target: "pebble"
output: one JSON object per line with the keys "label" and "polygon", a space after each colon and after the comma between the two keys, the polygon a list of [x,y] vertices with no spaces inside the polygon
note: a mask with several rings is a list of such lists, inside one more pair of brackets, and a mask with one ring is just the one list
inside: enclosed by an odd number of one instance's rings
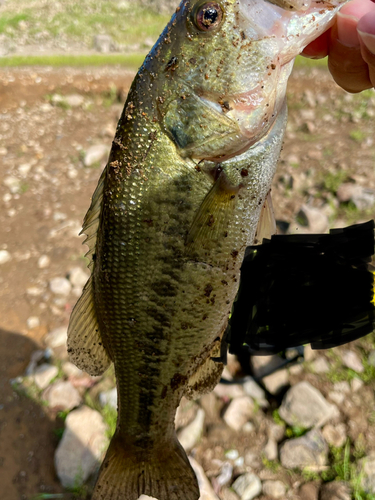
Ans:
{"label": "pebble", "polygon": [[44,363],[38,366],[37,366],[34,372],[33,378],[36,385],[41,389],[45,389],[50,383],[58,374],[58,369],[56,366]]}
{"label": "pebble", "polygon": [[30,287],[26,289],[26,293],[31,296],[33,297],[37,297],[41,296],[44,292],[45,291],[44,288],[35,286],[36,287]]}
{"label": "pebble", "polygon": [[299,426],[304,428],[319,427],[323,425],[332,418],[336,417],[339,413],[337,407],[327,402],[323,395],[307,381],[303,381],[293,386],[286,394],[279,409],[280,416],[291,426]]}
{"label": "pebble", "polygon": [[344,445],[346,441],[347,437],[347,432],[346,427],[344,423],[340,423],[335,425],[327,424],[322,430],[322,434],[325,439],[329,445],[336,447],[340,447]]}
{"label": "pebble", "polygon": [[268,460],[273,461],[277,459],[278,457],[278,448],[277,443],[274,439],[270,438],[265,446],[263,450],[263,452],[265,456]]}
{"label": "pebble", "polygon": [[221,489],[220,496],[221,500],[239,500],[239,498],[237,494],[231,489],[225,487]]}
{"label": "pebble", "polygon": [[343,364],[348,368],[359,373],[363,373],[364,369],[363,365],[359,357],[354,351],[350,350],[344,350],[341,354]]}
{"label": "pebble", "polygon": [[69,413],[65,422],[66,427],[62,438],[55,454],[55,463],[56,471],[62,485],[66,488],[70,488],[79,486],[85,483],[89,476],[97,469],[100,464],[107,441],[106,434],[106,427],[102,417],[98,412],[83,405],[82,407]]}
{"label": "pebble", "polygon": [[39,269],[43,269],[47,268],[50,264],[50,258],[46,255],[41,255],[38,260],[37,264]]}
{"label": "pebble", "polygon": [[253,416],[254,412],[254,403],[251,398],[247,396],[243,396],[232,400],[229,404],[224,414],[223,418],[226,424],[235,431],[239,431],[248,420]]}
{"label": "pebble", "polygon": [[108,154],[108,146],[103,144],[99,144],[91,146],[87,149],[84,158],[83,162],[85,167],[90,167],[99,162]]}
{"label": "pebble", "polygon": [[229,459],[230,460],[235,460],[239,457],[239,453],[238,450],[234,449],[230,449],[232,450],[228,450],[225,454],[225,457]]}
{"label": "pebble", "polygon": [[9,262],[11,259],[11,254],[6,250],[0,250],[0,265]]}
{"label": "pebble", "polygon": [[178,429],[184,427],[186,427],[189,423],[193,421],[196,415],[198,410],[198,406],[196,402],[183,397],[181,400],[176,412],[175,421],[175,428]]}
{"label": "pebble", "polygon": [[99,401],[102,407],[106,406],[107,404],[113,408],[117,410],[117,400],[118,402],[117,393],[117,389],[116,387],[112,389],[107,391],[101,392],[99,395]]}
{"label": "pebble", "polygon": [[109,53],[113,51],[113,47],[114,45],[113,40],[111,36],[106,34],[99,34],[94,36],[93,44],[95,49],[99,52],[104,53]]}
{"label": "pebble", "polygon": [[312,233],[324,233],[328,229],[329,225],[329,220],[326,214],[325,214],[319,209],[315,207],[311,207],[307,205],[302,205],[297,215],[297,218],[300,224],[305,227],[308,227]]}
{"label": "pebble", "polygon": [[72,363],[68,361],[67,361],[62,364],[62,369],[65,375],[69,377],[79,377],[84,376],[87,374],[81,370],[75,365]]}
{"label": "pebble", "polygon": [[359,461],[358,466],[358,472],[361,478],[361,485],[363,489],[366,493],[375,494],[375,452],[365,457]]}
{"label": "pebble", "polygon": [[79,393],[72,385],[69,381],[60,381],[62,380],[56,382],[47,388],[43,394],[43,399],[45,399],[48,403],[51,408],[61,408],[65,410],[70,410],[80,405],[81,401],[81,397]]}
{"label": "pebble", "polygon": [[38,317],[34,316],[27,318],[27,325],[28,329],[32,329],[37,327],[40,326],[40,321]]}
{"label": "pebble", "polygon": [[49,285],[50,290],[55,294],[58,295],[66,296],[70,294],[71,288],[71,284],[66,278],[58,277],[50,280]]}
{"label": "pebble", "polygon": [[319,500],[352,500],[351,490],[349,485],[343,481],[334,481],[329,483],[323,484],[320,490]]}
{"label": "pebble", "polygon": [[277,423],[271,422],[270,422],[268,426],[267,431],[268,437],[273,439],[277,442],[281,441],[284,437],[285,433],[285,425],[275,424]]}
{"label": "pebble", "polygon": [[358,210],[364,210],[369,209],[373,207],[375,203],[375,191],[369,188],[363,187],[359,185],[351,183],[344,183],[338,187],[337,196],[340,202],[345,202],[352,201]]}
{"label": "pebble", "polygon": [[330,366],[327,360],[324,356],[320,356],[314,360],[312,364],[312,368],[315,373],[326,373],[330,370]]}
{"label": "pebble", "polygon": [[281,447],[280,452],[280,460],[282,465],[288,469],[309,467],[324,466],[327,462],[328,448],[327,444],[322,435],[317,429],[313,429],[302,437],[286,441]]}
{"label": "pebble", "polygon": [[83,96],[79,94],[69,94],[64,97],[64,100],[68,106],[72,108],[76,108],[82,106],[85,100]]}
{"label": "pebble", "polygon": [[8,176],[4,178],[3,183],[10,191],[12,194],[16,194],[21,192],[21,180],[13,176]]}
{"label": "pebble", "polygon": [[203,469],[200,464],[191,457],[189,458],[190,463],[196,475],[200,491],[200,495],[199,500],[219,500],[212,487],[210,482],[206,476]]}
{"label": "pebble", "polygon": [[215,486],[216,486],[220,489],[231,481],[233,473],[233,467],[231,463],[229,462],[224,462],[222,465],[220,473],[215,479]]}
{"label": "pebble", "polygon": [[59,347],[61,346],[65,346],[67,341],[67,327],[65,326],[61,326],[63,327],[59,327],[48,333],[44,339],[44,341],[48,347],[53,348]]}
{"label": "pebble", "polygon": [[265,391],[257,384],[253,378],[250,377],[242,384],[245,394],[249,396],[258,403],[261,408],[265,408],[269,406],[269,404],[266,398]]}
{"label": "pebble", "polygon": [[245,454],[244,460],[245,464],[246,465],[254,469],[259,469],[262,465],[260,454],[250,451]]}
{"label": "pebble", "polygon": [[254,374],[256,378],[261,378],[265,376],[270,372],[282,366],[284,361],[280,356],[276,355],[268,355],[266,356],[252,356],[251,361],[252,369]]}
{"label": "pebble", "polygon": [[245,396],[245,392],[243,386],[239,384],[226,384],[218,383],[214,389],[214,393],[220,398],[227,400],[229,399],[233,399]]}
{"label": "pebble", "polygon": [[199,408],[195,417],[193,421],[190,423],[178,433],[178,438],[185,451],[188,452],[197,444],[203,432],[204,427],[205,413],[203,409]]}
{"label": "pebble", "polygon": [[261,493],[262,489],[262,485],[261,481],[258,476],[252,473],[248,473],[241,475],[236,479],[232,485],[232,487],[236,493],[240,496],[241,500],[251,500],[256,497]]}
{"label": "pebble", "polygon": [[265,377],[262,380],[267,390],[272,394],[276,395],[289,384],[289,375],[287,369],[281,369],[272,374]]}
{"label": "pebble", "polygon": [[358,391],[364,384],[364,383],[361,379],[355,378],[351,380],[351,388],[354,393]]}
{"label": "pebble", "polygon": [[286,493],[286,488],[283,482],[278,480],[268,480],[263,483],[263,487],[262,489],[264,494],[269,496],[273,498],[284,498]]}
{"label": "pebble", "polygon": [[87,272],[83,271],[80,267],[75,267],[70,270],[69,275],[69,280],[71,284],[75,287],[79,287],[83,288],[90,276]]}

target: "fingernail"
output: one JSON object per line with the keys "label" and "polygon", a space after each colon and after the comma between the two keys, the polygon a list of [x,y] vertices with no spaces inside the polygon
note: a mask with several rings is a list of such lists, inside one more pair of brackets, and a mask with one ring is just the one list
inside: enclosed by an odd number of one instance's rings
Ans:
{"label": "fingernail", "polygon": [[357,32],[356,27],[358,23],[358,19],[354,16],[342,14],[341,12],[338,12],[337,16],[341,18],[342,21],[345,20],[344,22],[338,22],[337,24],[338,40],[344,45],[351,47],[358,47],[360,44]]}
{"label": "fingernail", "polygon": [[372,52],[374,55],[375,53],[375,35],[370,34],[362,32],[358,30],[359,36],[360,34],[361,39],[370,52]]}

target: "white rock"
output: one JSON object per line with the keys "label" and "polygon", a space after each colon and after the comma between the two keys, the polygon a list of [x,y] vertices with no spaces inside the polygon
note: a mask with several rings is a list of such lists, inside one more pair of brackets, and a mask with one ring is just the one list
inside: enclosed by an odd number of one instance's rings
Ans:
{"label": "white rock", "polygon": [[236,431],[239,431],[246,422],[253,416],[254,410],[254,403],[251,398],[247,396],[243,396],[232,400],[226,410],[223,418],[227,425]]}
{"label": "white rock", "polygon": [[260,407],[265,408],[269,406],[269,404],[266,398],[265,391],[256,383],[254,379],[249,377],[243,384],[243,388],[245,393],[258,403]]}
{"label": "white rock", "polygon": [[263,483],[263,493],[273,498],[285,498],[286,491],[286,487],[282,481],[276,480],[268,480]]}
{"label": "white rock", "polygon": [[107,442],[106,433],[106,427],[102,418],[98,412],[85,406],[71,412],[67,417],[65,422],[66,428],[55,454],[55,465],[58,477],[65,488],[69,488],[76,487],[83,484],[87,479],[98,467],[102,458],[104,449]]}
{"label": "white rock", "polygon": [[319,430],[314,429],[301,437],[287,441],[281,446],[280,453],[280,461],[283,466],[290,469],[297,468],[312,467],[319,467],[327,464],[328,446]]}
{"label": "white rock", "polygon": [[234,449],[230,449],[232,450],[228,450],[225,454],[225,457],[231,460],[235,460],[239,457],[239,453],[238,450]]}
{"label": "white rock", "polygon": [[239,384],[224,384],[220,383],[216,385],[214,389],[214,393],[220,398],[227,399],[232,399],[242,397],[246,394],[245,393],[243,386]]}
{"label": "white rock", "polygon": [[335,383],[333,386],[333,390],[341,393],[346,394],[350,393],[350,386],[348,382],[346,381],[342,381]]}
{"label": "white rock", "polygon": [[108,154],[108,146],[103,144],[99,144],[89,147],[86,151],[85,156],[83,162],[85,167],[90,167],[99,162]]}
{"label": "white rock", "polygon": [[199,408],[197,412],[196,416],[193,421],[184,428],[178,433],[178,438],[185,451],[189,451],[196,445],[200,438],[203,432],[205,413],[203,409]]}
{"label": "white rock", "polygon": [[216,485],[221,489],[221,488],[229,483],[232,478],[233,472],[233,465],[229,462],[224,462],[222,465],[220,473],[216,478],[215,481]]}
{"label": "white rock", "polygon": [[27,325],[28,329],[32,329],[37,327],[40,326],[40,321],[38,317],[34,316],[27,318]]}
{"label": "white rock", "polygon": [[38,260],[38,262],[37,264],[39,269],[43,269],[47,268],[50,264],[50,258],[46,255],[41,255]]}
{"label": "white rock", "polygon": [[86,376],[87,374],[81,370],[75,365],[72,363],[68,361],[67,361],[62,364],[62,369],[65,375],[69,377],[77,377]]}
{"label": "white rock", "polygon": [[316,358],[314,362],[312,364],[312,368],[315,373],[325,373],[329,371],[330,370],[330,366],[328,362],[325,357],[321,356],[317,358]]}
{"label": "white rock", "polygon": [[102,407],[106,406],[107,404],[113,408],[117,410],[117,390],[118,389],[114,388],[113,389],[99,393],[99,401]]}
{"label": "white rock", "polygon": [[21,180],[13,176],[8,176],[4,178],[3,183],[10,191],[13,194],[20,193],[21,191]]}
{"label": "white rock", "polygon": [[353,392],[357,392],[364,384],[364,383],[361,379],[355,378],[351,381],[351,388]]}
{"label": "white rock", "polygon": [[345,398],[345,394],[341,392],[335,391],[330,391],[328,395],[328,398],[335,403],[335,404],[340,405],[344,402]]}
{"label": "white rock", "polygon": [[18,170],[20,174],[22,177],[26,177],[29,172],[30,172],[32,165],[29,163],[26,163],[19,165]]}
{"label": "white rock", "polygon": [[69,106],[73,108],[79,107],[83,105],[84,101],[85,100],[83,96],[79,94],[71,94],[65,96],[64,100],[67,104]]}
{"label": "white rock", "polygon": [[258,476],[249,472],[238,477],[232,485],[232,487],[236,493],[240,496],[241,500],[251,500],[256,497],[261,493],[262,489],[262,484]]}
{"label": "white rock", "polygon": [[11,254],[6,250],[0,250],[0,265],[9,262],[11,259]]}
{"label": "white rock", "polygon": [[71,290],[71,284],[66,278],[58,277],[50,280],[49,285],[50,289],[54,294],[59,295],[65,296],[69,295],[69,294]]}
{"label": "white rock", "polygon": [[64,327],[59,327],[48,333],[44,340],[47,346],[51,348],[54,348],[66,345],[67,339],[67,327],[62,326]]}
{"label": "white rock", "polygon": [[26,293],[31,296],[33,297],[37,297],[42,295],[44,292],[45,291],[44,288],[35,286],[36,287],[31,287],[26,289]]}
{"label": "white rock", "polygon": [[70,410],[80,405],[82,399],[80,395],[76,389],[72,385],[69,381],[57,381],[49,387],[46,390],[43,394],[43,398],[47,401],[50,407],[55,408],[57,407],[66,410]]}
{"label": "white rock", "polygon": [[109,53],[112,51],[113,47],[113,40],[111,36],[106,34],[99,34],[94,36],[94,46],[97,51],[103,53]]}
{"label": "white rock", "polygon": [[265,456],[268,460],[272,461],[277,459],[278,457],[278,447],[276,442],[274,439],[270,438],[267,443],[263,450]]}
{"label": "white rock", "polygon": [[342,361],[345,366],[359,373],[363,373],[364,369],[363,365],[357,354],[353,351],[349,350],[344,350],[342,353]]}
{"label": "white rock", "polygon": [[80,287],[83,288],[90,276],[87,272],[83,271],[80,267],[75,267],[70,270],[69,275],[69,279],[72,285],[76,287]]}
{"label": "white rock", "polygon": [[306,428],[315,427],[319,427],[325,424],[328,420],[337,416],[339,412],[336,406],[328,403],[321,393],[308,382],[304,381],[295,385],[287,392],[279,409],[280,416],[291,426],[298,426]]}
{"label": "white rock", "polygon": [[41,364],[43,365],[38,366],[35,370],[33,378],[37,386],[41,389],[45,389],[50,383],[58,374],[58,369],[56,366],[45,363]]}
{"label": "white rock", "polygon": [[328,424],[322,429],[322,433],[327,443],[335,447],[340,447],[344,445],[346,441],[347,437],[347,432],[346,427],[344,423],[339,423],[334,426],[330,424]]}
{"label": "white rock", "polygon": [[191,457],[189,457],[190,463],[196,475],[200,491],[200,495],[199,500],[219,500],[212,487],[210,482],[207,478],[202,467]]}

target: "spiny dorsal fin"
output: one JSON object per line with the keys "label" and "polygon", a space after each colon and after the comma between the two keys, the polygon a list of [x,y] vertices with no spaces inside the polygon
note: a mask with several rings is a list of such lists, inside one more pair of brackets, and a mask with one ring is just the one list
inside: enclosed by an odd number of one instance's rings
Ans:
{"label": "spiny dorsal fin", "polygon": [[276,234],[276,230],[277,231],[271,195],[271,191],[269,191],[264,204],[262,208],[257,228],[256,235],[254,241],[254,245],[261,244],[264,238],[270,239],[272,235]]}
{"label": "spiny dorsal fin", "polygon": [[[91,375],[100,375],[107,369],[111,362],[110,358],[103,345],[94,305],[94,300],[92,280],[92,275],[84,287],[82,295],[75,306],[71,315],[68,330],[68,351],[71,361],[81,369],[87,372]],[[84,219],[82,232],[87,236],[84,242],[88,244],[89,250],[86,255],[90,260],[88,267],[93,272],[94,262],[93,255],[95,252],[97,231],[99,224],[103,192],[103,188],[106,170],[105,168],[99,180],[98,185],[93,195],[90,207]]]}

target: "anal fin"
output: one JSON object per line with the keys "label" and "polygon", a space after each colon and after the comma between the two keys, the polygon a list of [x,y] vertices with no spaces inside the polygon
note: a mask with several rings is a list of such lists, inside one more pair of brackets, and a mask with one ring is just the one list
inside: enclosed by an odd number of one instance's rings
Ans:
{"label": "anal fin", "polygon": [[262,208],[258,224],[255,238],[254,245],[261,244],[263,241],[263,239],[270,239],[277,232],[276,223],[272,201],[271,195],[271,191],[269,191],[265,201]]}

